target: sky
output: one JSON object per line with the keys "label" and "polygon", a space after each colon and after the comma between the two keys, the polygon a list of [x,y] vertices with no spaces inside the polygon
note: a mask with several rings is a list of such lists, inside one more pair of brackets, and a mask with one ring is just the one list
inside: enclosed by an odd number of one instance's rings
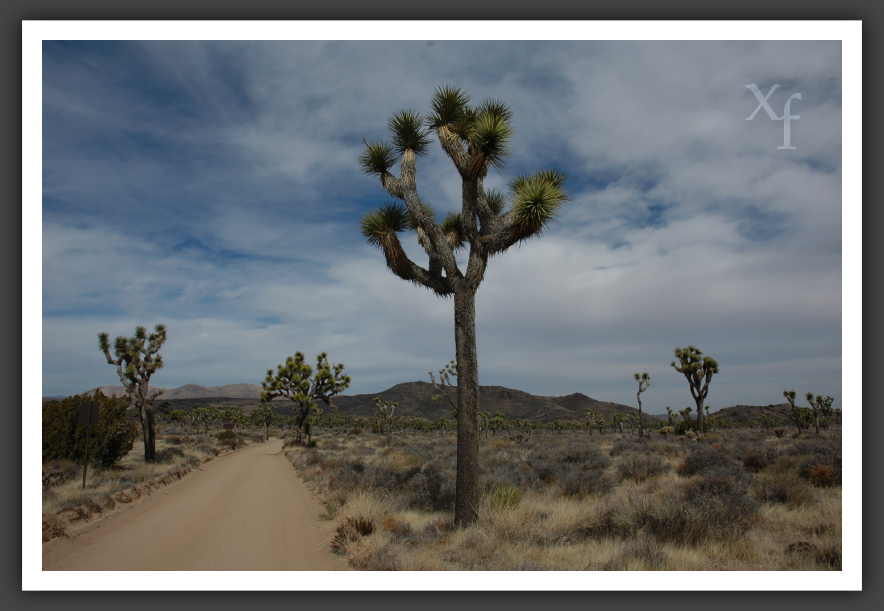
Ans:
{"label": "sky", "polygon": [[[454,357],[453,303],[394,276],[359,232],[360,218],[391,198],[357,163],[364,142],[387,138],[387,118],[401,108],[426,113],[436,86],[460,86],[475,101],[503,99],[514,111],[512,152],[503,171],[490,170],[485,186],[504,189],[512,177],[542,169],[562,170],[571,200],[548,231],[492,259],[476,299],[480,382],[552,397],[579,392],[600,400],[636,405],[635,372],[650,372],[652,385],[641,397],[649,414],[693,405],[687,381],[670,366],[675,348],[695,345],[721,365],[706,398],[711,411],[737,404],[764,405],[783,402],[783,389],[831,396],[842,406],[843,247],[844,213],[861,201],[842,195],[842,44],[840,40],[181,40],[92,40],[47,40],[42,43],[41,302],[43,396],[68,395],[120,382],[96,345],[98,332],[130,336],[137,326],[167,325],[164,366],[150,381],[155,386],[258,384],[289,355],[326,353],[353,378],[346,394],[377,393],[403,381],[424,380]],[[460,180],[435,141],[430,156],[418,160],[418,191],[441,215],[460,206]],[[412,234],[403,236],[415,261],[424,265]]]}
{"label": "sky", "polygon": [[[424,380],[454,357],[452,302],[395,277],[358,231],[361,216],[390,201],[376,178],[362,174],[357,161],[366,141],[385,139],[387,118],[400,108],[426,112],[436,86],[461,86],[477,103],[490,98],[506,101],[514,115],[513,151],[503,172],[490,171],[485,185],[503,189],[512,177],[542,169],[564,171],[571,200],[548,231],[492,259],[476,300],[480,382],[548,396],[582,393],[600,400],[636,405],[635,372],[650,372],[652,383],[641,399],[649,414],[692,405],[687,381],[670,366],[675,348],[695,345],[720,363],[706,399],[712,411],[732,405],[781,403],[783,389],[832,396],[851,422],[861,421],[861,380],[842,386],[844,351],[861,354],[861,24],[841,22],[666,22],[563,22],[484,24],[357,22],[44,22],[23,24],[23,133],[41,135],[23,139],[23,362],[42,361],[42,395],[68,395],[119,382],[97,347],[97,333],[131,336],[137,326],[165,324],[169,332],[155,386],[255,384],[293,352],[326,353],[353,378],[347,394],[380,392],[399,382]],[[418,162],[418,193],[441,214],[459,207],[459,179],[438,147]],[[814,587],[856,588],[861,509],[845,505],[845,572],[815,578]],[[501,589],[574,589],[567,575],[547,575],[545,583],[495,576]],[[806,580],[777,574],[752,576],[753,589],[808,588]],[[857,491],[860,438],[845,447],[845,489]],[[578,589],[635,587],[629,575],[582,580]],[[460,589],[483,589],[484,576],[459,574]],[[346,583],[367,590],[388,583],[354,578]],[[54,582],[77,590],[79,581],[60,574]],[[647,578],[651,587],[671,589],[676,582]],[[411,235],[408,252],[423,264]],[[703,584],[714,589],[723,582],[712,575]],[[220,590],[232,583],[202,577]],[[23,387],[39,383],[23,371]],[[139,584],[122,578],[113,587]]]}

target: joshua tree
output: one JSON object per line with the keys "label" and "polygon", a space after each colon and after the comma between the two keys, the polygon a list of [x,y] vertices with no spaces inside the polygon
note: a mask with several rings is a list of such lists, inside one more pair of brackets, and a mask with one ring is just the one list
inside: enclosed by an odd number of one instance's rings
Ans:
{"label": "joshua tree", "polygon": [[692,426],[692,420],[690,416],[692,409],[689,405],[684,408],[685,409],[678,411],[682,418],[682,422],[678,426],[679,431],[685,431],[691,430]]}
{"label": "joshua tree", "polygon": [[286,362],[278,366],[276,374],[269,368],[266,379],[262,383],[261,401],[270,403],[275,397],[285,396],[296,404],[296,417],[295,424],[299,433],[299,443],[306,421],[310,414],[317,406],[316,400],[320,400],[334,409],[331,398],[347,388],[351,380],[349,376],[343,374],[344,364],[329,365],[326,352],[316,356],[317,363],[315,373],[310,365],[305,362],[304,354],[298,350],[293,357],[287,357]]}
{"label": "joshua tree", "polygon": [[818,436],[820,432],[820,417],[821,412],[827,423],[832,411],[831,406],[834,398],[829,396],[825,397],[818,395],[814,398],[813,393],[806,393],[806,399],[813,409],[815,428],[815,432]]}
{"label": "joshua tree", "polygon": [[266,440],[269,440],[269,429],[270,425],[277,421],[279,416],[276,412],[274,407],[269,400],[266,401],[262,400],[260,406],[252,411],[250,415],[251,420],[257,425],[265,427],[265,436]]}
{"label": "joshua tree", "polygon": [[116,367],[117,374],[128,396],[130,406],[137,411],[142,429],[145,463],[155,462],[156,456],[156,436],[153,400],[165,391],[161,388],[150,391],[149,384],[151,376],[164,365],[159,351],[167,338],[166,327],[159,323],[148,337],[144,326],[137,326],[134,337],[117,337],[114,343],[114,357],[110,351],[109,335],[104,332],[98,333],[99,347],[106,357],[108,363]]}
{"label": "joshua tree", "polygon": [[713,375],[719,373],[719,365],[712,357],[702,356],[702,352],[693,345],[686,348],[675,348],[674,353],[678,361],[678,365],[674,360],[671,364],[677,371],[683,374],[689,383],[692,396],[696,404],[699,433],[704,433],[704,413],[703,404],[708,393],[709,383]]}
{"label": "joshua tree", "polygon": [[395,409],[398,405],[397,401],[390,403],[383,401],[381,394],[373,399],[373,401],[376,405],[380,416],[382,420],[383,429],[387,437],[387,444],[390,444],[392,439],[392,420]]}
{"label": "joshua tree", "polygon": [[604,414],[600,413],[595,415],[594,423],[598,429],[600,434],[604,434],[605,431],[606,421]]}
{"label": "joshua tree", "polygon": [[196,408],[191,412],[191,416],[196,425],[197,431],[199,433],[199,427],[201,424],[204,428],[204,434],[209,435],[209,426],[220,418],[220,412],[217,407],[210,406],[208,407],[200,407]]}
{"label": "joshua tree", "polygon": [[433,371],[428,372],[430,376],[432,385],[443,394],[441,395],[434,395],[430,398],[435,402],[440,396],[444,396],[452,407],[452,414],[456,419],[457,409],[457,405],[452,399],[448,389],[454,386],[451,381],[451,377],[457,377],[457,367],[456,363],[453,359],[441,369],[439,371],[439,382],[437,383]]}
{"label": "joshua tree", "polygon": [[789,418],[796,426],[800,435],[802,426],[801,428],[802,421],[795,404],[796,394],[796,390],[784,390],[783,394],[790,406],[790,413]]}
{"label": "joshua tree", "polygon": [[833,410],[832,405],[834,398],[830,396],[823,397],[818,395],[816,399],[821,416],[821,426],[827,429],[833,421],[835,410]]}
{"label": "joshua tree", "polygon": [[488,434],[489,422],[491,417],[490,413],[482,411],[478,414],[480,425],[480,429],[484,434],[487,439]]}
{"label": "joshua tree", "polygon": [[592,432],[595,424],[597,414],[593,409],[587,408],[584,415],[587,421],[588,429],[589,427],[590,436],[592,436]]}
{"label": "joshua tree", "polygon": [[[479,445],[478,426],[479,386],[475,323],[475,296],[486,270],[488,259],[535,235],[539,235],[554,219],[558,209],[568,198],[564,190],[565,174],[550,169],[510,180],[508,198],[501,192],[485,189],[484,180],[490,166],[501,170],[509,153],[512,112],[505,103],[494,99],[472,106],[468,95],[457,87],[440,86],[431,98],[431,112],[426,118],[412,110],[399,110],[388,120],[391,142],[368,142],[359,160],[364,173],[378,177],[383,188],[396,200],[363,217],[361,231],[369,243],[382,249],[389,269],[399,277],[429,289],[439,296],[453,297],[458,396],[455,524],[462,527],[476,521],[480,497],[479,478]],[[418,195],[416,176],[416,157],[427,155],[433,134],[461,177],[461,210],[449,213],[440,224],[434,212]],[[412,230],[427,256],[426,268],[414,263],[404,251],[397,233]],[[462,248],[468,248],[466,270],[459,265],[454,254]],[[400,174],[397,178],[390,171],[401,158]]]}
{"label": "joshua tree", "polygon": [[642,411],[641,394],[650,386],[650,376],[648,372],[645,372],[640,375],[637,371],[633,376],[638,383],[637,399],[639,412],[638,419],[638,431],[639,437],[643,437],[642,416]]}
{"label": "joshua tree", "polygon": [[220,411],[220,420],[226,424],[233,424],[235,427],[245,425],[249,422],[242,407],[227,407]]}

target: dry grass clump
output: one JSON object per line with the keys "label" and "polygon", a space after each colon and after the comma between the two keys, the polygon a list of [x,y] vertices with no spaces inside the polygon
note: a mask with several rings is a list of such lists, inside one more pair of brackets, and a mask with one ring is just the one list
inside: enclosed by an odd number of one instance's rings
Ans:
{"label": "dry grass clump", "polygon": [[315,449],[294,448],[289,456],[305,478],[314,483],[326,502],[326,517],[336,523],[337,533],[330,546],[359,570],[680,570],[841,570],[840,448],[836,440],[788,439],[752,431],[730,431],[698,439],[601,435],[536,433],[519,443],[500,437],[482,438],[480,453],[482,502],[477,523],[461,530],[453,527],[455,463],[453,437],[401,432],[389,447],[382,436],[321,437]]}

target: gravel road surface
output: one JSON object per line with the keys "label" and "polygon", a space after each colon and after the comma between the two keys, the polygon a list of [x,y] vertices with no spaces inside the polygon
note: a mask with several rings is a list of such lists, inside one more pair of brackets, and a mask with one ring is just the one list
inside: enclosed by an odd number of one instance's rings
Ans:
{"label": "gravel road surface", "polygon": [[320,520],[321,506],[282,453],[282,439],[248,446],[205,463],[181,479],[156,491],[123,511],[78,527],[69,539],[57,538],[43,544],[43,571],[141,571],[281,571],[285,570],[328,571],[349,570],[346,561],[330,552],[329,543],[334,534],[332,522]]}

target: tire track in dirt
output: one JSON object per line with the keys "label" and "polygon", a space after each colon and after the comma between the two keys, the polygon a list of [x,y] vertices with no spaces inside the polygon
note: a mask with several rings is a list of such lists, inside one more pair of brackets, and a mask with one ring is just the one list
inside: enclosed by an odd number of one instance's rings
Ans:
{"label": "tire track in dirt", "polygon": [[240,571],[301,570],[324,571],[349,570],[346,561],[330,553],[329,542],[334,535],[332,523],[319,520],[322,508],[282,453],[282,439],[252,445],[203,464],[185,477],[157,491],[137,505],[99,521],[78,526],[68,538],[53,539],[43,544],[43,571],[74,571],[79,570]]}

